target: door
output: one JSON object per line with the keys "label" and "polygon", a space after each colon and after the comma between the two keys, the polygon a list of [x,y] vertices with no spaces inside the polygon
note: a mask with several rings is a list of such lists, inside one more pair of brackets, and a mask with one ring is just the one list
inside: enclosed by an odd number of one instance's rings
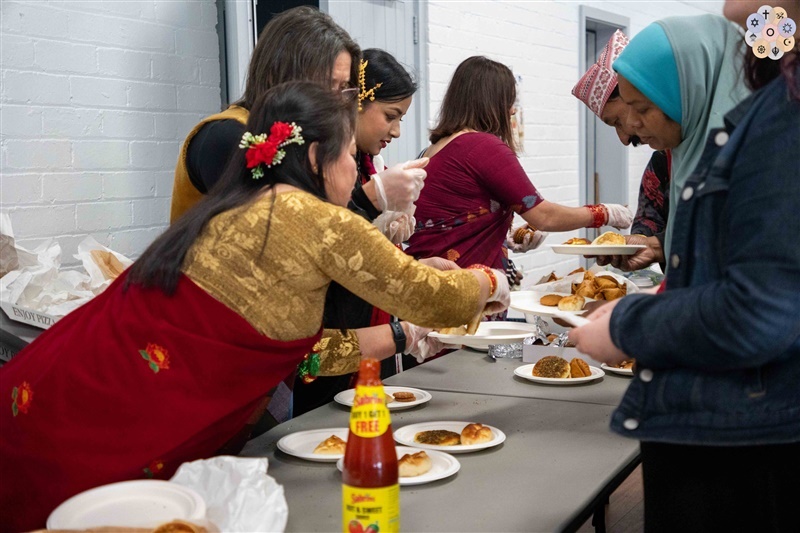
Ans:
{"label": "door", "polygon": [[418,15],[418,0],[361,0],[357,2],[329,0],[322,0],[319,7],[330,14],[358,43],[362,49],[379,48],[391,53],[411,74],[417,83],[419,88],[413,99],[412,104],[401,125],[401,137],[393,142],[380,153],[387,165],[414,159],[428,143],[421,134],[423,121],[428,119],[423,114],[425,86],[419,60]]}

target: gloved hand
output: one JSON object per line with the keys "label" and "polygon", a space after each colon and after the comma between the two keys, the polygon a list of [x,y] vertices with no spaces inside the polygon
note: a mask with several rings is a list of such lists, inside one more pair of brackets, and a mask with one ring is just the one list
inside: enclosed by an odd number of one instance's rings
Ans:
{"label": "gloved hand", "polygon": [[439,270],[457,270],[461,268],[454,262],[440,257],[431,257],[429,258],[424,258],[419,260],[419,262],[427,266],[435,268]]}
{"label": "gloved hand", "polygon": [[444,349],[459,347],[456,345],[445,344],[435,338],[428,336],[432,329],[420,327],[407,322],[403,322],[406,332],[407,339],[405,353],[414,356],[418,363],[422,363],[425,359],[437,354]]}
{"label": "gloved hand", "polygon": [[382,211],[403,211],[408,212],[412,205],[416,201],[423,186],[427,174],[423,169],[429,163],[429,158],[423,158],[395,165],[371,177],[375,184],[378,205],[378,209]]}
{"label": "gloved hand", "polygon": [[497,286],[494,292],[488,297],[483,313],[486,315],[496,314],[507,309],[510,304],[510,288],[508,279],[503,271],[496,269],[492,269],[495,275],[497,282]]}
{"label": "gloved hand", "polygon": [[408,240],[414,232],[416,221],[413,215],[400,211],[385,211],[372,222],[381,232],[395,244],[399,244]]}
{"label": "gloved hand", "polygon": [[633,214],[626,206],[618,204],[600,204],[605,207],[607,214],[607,218],[606,225],[608,225],[618,229],[625,229],[631,226],[634,216]]}
{"label": "gloved hand", "polygon": [[516,253],[523,253],[535,249],[541,245],[550,233],[536,230],[525,232],[522,243],[515,243],[514,236],[517,231],[523,228],[530,227],[526,224],[514,228],[510,228],[506,237],[506,244],[509,249]]}

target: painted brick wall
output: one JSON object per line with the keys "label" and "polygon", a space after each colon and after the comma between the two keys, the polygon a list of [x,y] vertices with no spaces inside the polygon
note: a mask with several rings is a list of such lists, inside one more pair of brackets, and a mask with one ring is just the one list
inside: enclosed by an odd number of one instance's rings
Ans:
{"label": "painted brick wall", "polygon": [[219,49],[216,30],[217,11],[213,0],[59,1],[3,1],[0,42],[2,86],[0,124],[1,173],[0,204],[10,215],[16,236],[22,245],[32,247],[46,238],[55,237],[63,247],[63,264],[73,264],[77,245],[87,235],[128,256],[137,257],[167,225],[174,168],[180,144],[195,122],[220,109]]}
{"label": "painted brick wall", "polygon": [[[582,106],[569,92],[582,73],[579,69],[579,2],[525,2],[436,0],[428,2],[429,101],[431,120],[435,119],[448,83],[456,66],[470,55],[484,55],[512,67],[515,73],[523,77],[522,96],[525,124],[525,148],[520,161],[533,182],[546,199],[572,206],[579,206],[579,116]],[[595,8],[630,18],[630,34],[634,34],[653,21],[666,16],[721,13],[722,2],[604,2],[584,2]],[[561,275],[579,266],[577,257],[554,255],[548,248],[543,247],[535,251],[512,257],[533,281],[554,269]],[[636,206],[641,175],[652,152],[646,147],[629,149],[629,205]],[[553,234],[546,243],[557,244],[578,233]]]}

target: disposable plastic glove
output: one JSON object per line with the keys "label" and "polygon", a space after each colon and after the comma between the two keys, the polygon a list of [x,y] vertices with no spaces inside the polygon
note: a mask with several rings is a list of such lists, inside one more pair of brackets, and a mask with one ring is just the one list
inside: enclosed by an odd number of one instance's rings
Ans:
{"label": "disposable plastic glove", "polygon": [[618,229],[625,229],[631,226],[634,216],[633,214],[626,206],[618,204],[601,204],[606,208],[608,219],[605,225],[608,225]]}
{"label": "disposable plastic glove", "polygon": [[416,221],[413,215],[400,211],[385,211],[372,222],[381,232],[395,244],[399,244],[408,240],[414,232]]}
{"label": "disposable plastic glove", "polygon": [[497,282],[497,286],[492,294],[488,298],[483,312],[486,315],[496,314],[506,310],[510,304],[510,289],[509,282],[506,275],[503,271],[496,269],[492,269],[495,275]]}
{"label": "disposable plastic glove", "polygon": [[516,243],[513,238],[516,231],[522,228],[528,227],[527,223],[514,228],[512,227],[507,234],[506,239],[506,244],[509,249],[516,253],[523,253],[538,248],[545,240],[550,233],[537,230],[530,231],[525,233],[522,243]]}
{"label": "disposable plastic glove", "polygon": [[453,345],[445,344],[435,338],[429,336],[433,329],[420,327],[406,322],[407,338],[405,353],[414,356],[418,363],[422,363],[425,359],[435,355],[444,349],[451,348],[458,348],[458,345]]}
{"label": "disposable plastic glove", "polygon": [[395,165],[371,177],[375,184],[379,211],[402,211],[407,212],[411,209],[412,205],[418,198],[427,174],[423,168],[429,163],[429,158],[423,158]]}

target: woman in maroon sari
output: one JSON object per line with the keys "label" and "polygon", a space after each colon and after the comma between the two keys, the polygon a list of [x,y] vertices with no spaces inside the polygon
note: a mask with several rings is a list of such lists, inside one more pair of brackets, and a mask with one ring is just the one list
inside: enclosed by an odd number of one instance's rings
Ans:
{"label": "woman in maroon sari", "polygon": [[356,176],[353,108],[326,88],[305,82],[295,82],[271,88],[252,108],[240,152],[235,155],[217,191],[205,197],[149,247],[142,257],[100,296],[58,322],[0,370],[0,397],[9,400],[0,411],[0,530],[25,530],[43,527],[48,513],[66,498],[87,489],[112,482],[148,477],[169,478],[181,463],[214,455],[241,431],[268,391],[293,371],[320,337],[323,306],[328,285],[333,279],[374,305],[426,327],[456,326],[470,321],[477,313],[508,305],[508,287],[504,275],[487,269],[442,271],[420,264],[396,248],[367,221],[345,209]]}
{"label": "woman in maroon sari", "polygon": [[615,204],[600,204],[574,208],[548,202],[538,192],[519,163],[511,131],[511,119],[516,93],[516,85],[512,72],[506,66],[477,55],[462,62],[456,70],[444,98],[438,125],[431,131],[430,140],[432,144],[423,155],[431,158],[427,168],[428,176],[416,205],[416,231],[410,239],[407,253],[419,258],[438,256],[454,261],[462,266],[480,263],[503,269],[506,255],[504,244],[515,212],[520,214],[530,226],[542,231],[567,231],[585,227],[612,226],[616,228],[626,228],[631,225],[632,215],[626,207]]}

